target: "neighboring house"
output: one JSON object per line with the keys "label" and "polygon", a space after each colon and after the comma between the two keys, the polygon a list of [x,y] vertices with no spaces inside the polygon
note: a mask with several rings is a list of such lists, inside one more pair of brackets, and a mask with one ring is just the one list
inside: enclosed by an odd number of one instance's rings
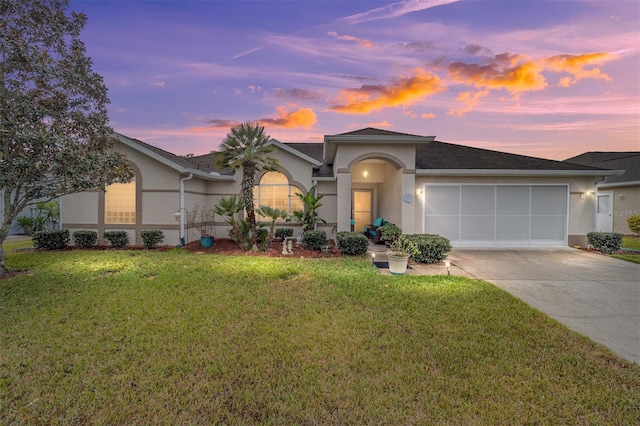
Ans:
{"label": "neighboring house", "polygon": [[[622,173],[586,165],[580,165],[468,147],[435,141],[435,136],[419,136],[369,128],[325,137],[323,143],[283,143],[272,140],[282,171],[257,175],[256,205],[268,205],[293,211],[301,207],[294,193],[304,193],[314,188],[324,197],[318,214],[328,222],[323,228],[332,239],[332,232],[353,229],[359,231],[379,217],[396,224],[406,233],[435,233],[449,238],[454,246],[487,247],[503,246],[510,247],[586,245],[586,234],[595,229],[595,193],[598,183]],[[141,243],[140,232],[144,229],[160,229],[164,231],[166,244],[178,244],[183,236],[188,243],[199,236],[185,225],[185,213],[197,205],[213,206],[221,196],[240,194],[241,174],[215,168],[213,155],[180,157],[137,140],[119,135],[118,151],[126,154],[137,173],[133,183],[113,185],[106,190],[64,196],[62,208],[63,227],[71,230],[95,230],[101,235],[104,230],[127,230],[132,242]],[[229,229],[218,217],[215,236],[227,238]],[[282,225],[300,230],[299,224],[288,223]]]}
{"label": "neighboring house", "polygon": [[605,181],[598,183],[596,187],[596,230],[604,232],[616,232],[624,234],[632,234],[627,222],[627,217],[640,214],[640,152],[588,152],[566,160],[566,162],[597,167],[607,169],[624,170],[624,174],[607,177]]}

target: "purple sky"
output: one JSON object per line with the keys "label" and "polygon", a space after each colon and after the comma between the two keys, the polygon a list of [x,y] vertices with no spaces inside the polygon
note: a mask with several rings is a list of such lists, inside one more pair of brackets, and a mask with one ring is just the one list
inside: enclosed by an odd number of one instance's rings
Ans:
{"label": "purple sky", "polygon": [[201,154],[216,150],[234,123],[259,120],[270,136],[283,142],[321,142],[324,135],[346,132],[370,126],[405,133],[436,136],[441,141],[553,159],[564,159],[588,151],[640,151],[640,2],[635,0],[613,1],[500,0],[316,1],[109,1],[71,0],[71,9],[89,16],[82,36],[96,71],[102,74],[109,89],[111,126],[117,131],[178,154]]}

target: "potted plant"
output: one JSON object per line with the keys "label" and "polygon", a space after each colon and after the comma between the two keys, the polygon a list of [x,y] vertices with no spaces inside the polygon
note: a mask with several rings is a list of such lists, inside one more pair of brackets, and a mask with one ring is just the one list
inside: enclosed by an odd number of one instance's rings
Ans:
{"label": "potted plant", "polygon": [[400,275],[406,272],[409,257],[420,254],[420,251],[416,243],[409,239],[406,235],[401,234],[392,240],[388,250],[386,254],[387,254],[389,265],[389,270],[392,275]]}
{"label": "potted plant", "polygon": [[200,245],[205,248],[212,247],[215,239],[213,233],[215,214],[210,207],[196,205],[193,210],[188,213],[188,222],[196,228],[200,234]]}
{"label": "potted plant", "polygon": [[402,232],[401,228],[396,225],[388,222],[382,226],[378,228],[380,231],[380,240],[384,242],[385,246],[389,247],[394,240],[403,233]]}

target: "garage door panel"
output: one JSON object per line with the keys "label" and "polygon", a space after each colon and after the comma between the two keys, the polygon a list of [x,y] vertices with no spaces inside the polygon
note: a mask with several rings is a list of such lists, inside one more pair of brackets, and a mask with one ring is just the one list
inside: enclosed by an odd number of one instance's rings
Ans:
{"label": "garage door panel", "polygon": [[497,199],[496,204],[496,211],[498,215],[524,215],[528,216],[530,214],[531,188],[528,186],[498,186],[496,192]]}
{"label": "garage door panel", "polygon": [[461,219],[461,239],[466,240],[493,240],[495,237],[495,216],[463,216]]}
{"label": "garage door panel", "polygon": [[459,216],[431,216],[426,223],[425,229],[425,233],[433,234],[437,234],[444,236],[450,240],[459,240],[460,238],[459,230],[460,226],[459,221]]}
{"label": "garage door panel", "polygon": [[521,216],[498,216],[496,220],[496,240],[530,240],[530,216]]}
{"label": "garage door panel", "polygon": [[464,246],[487,246],[562,245],[566,244],[567,213],[567,185],[457,185],[453,185],[426,185],[425,190],[425,232],[440,234],[451,240],[453,245]]}
{"label": "garage door panel", "polygon": [[566,222],[565,217],[555,216],[532,216],[531,221],[531,240],[563,240],[564,231]]}

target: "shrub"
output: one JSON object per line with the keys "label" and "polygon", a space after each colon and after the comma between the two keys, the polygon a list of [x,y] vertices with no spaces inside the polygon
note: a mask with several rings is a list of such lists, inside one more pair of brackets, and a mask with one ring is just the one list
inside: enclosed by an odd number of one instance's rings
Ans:
{"label": "shrub", "polygon": [[619,233],[599,232],[589,232],[587,235],[587,240],[589,244],[598,250],[602,253],[606,254],[610,254],[620,249],[621,244],[623,235]]}
{"label": "shrub", "polygon": [[127,231],[104,231],[103,238],[109,242],[113,248],[121,248],[129,244],[129,237]]}
{"label": "shrub", "polygon": [[141,235],[144,247],[147,249],[151,249],[155,247],[159,243],[163,241],[164,235],[162,231],[157,229],[151,229],[147,230],[142,230]]}
{"label": "shrub", "polygon": [[415,242],[420,252],[419,254],[412,256],[414,261],[422,263],[437,263],[443,260],[451,249],[450,241],[446,238],[436,234],[415,234],[409,235],[409,239]]}
{"label": "shrub", "polygon": [[85,249],[90,248],[96,245],[98,237],[97,232],[93,231],[75,231],[73,234],[73,239],[74,243],[78,248]]}
{"label": "shrub", "polygon": [[35,232],[32,239],[34,244],[34,248],[42,250],[60,250],[65,248],[68,246],[70,239],[70,234],[68,228],[63,230],[41,231]]}
{"label": "shrub", "polygon": [[385,242],[390,242],[394,240],[399,237],[402,233],[401,228],[396,225],[392,223],[387,222],[387,223],[379,228],[381,231],[381,240]]}
{"label": "shrub", "polygon": [[627,223],[631,231],[637,234],[640,234],[640,214],[638,214],[627,217]]}
{"label": "shrub", "polygon": [[337,233],[336,238],[336,245],[339,251],[344,255],[350,255],[357,256],[365,254],[368,249],[368,238],[361,233],[342,231]]}
{"label": "shrub", "polygon": [[326,245],[326,231],[308,231],[303,234],[303,243],[304,247],[314,250],[321,250],[322,246]]}
{"label": "shrub", "polygon": [[284,239],[288,237],[293,237],[293,232],[294,232],[293,228],[277,228],[275,231],[275,237],[278,239]]}

